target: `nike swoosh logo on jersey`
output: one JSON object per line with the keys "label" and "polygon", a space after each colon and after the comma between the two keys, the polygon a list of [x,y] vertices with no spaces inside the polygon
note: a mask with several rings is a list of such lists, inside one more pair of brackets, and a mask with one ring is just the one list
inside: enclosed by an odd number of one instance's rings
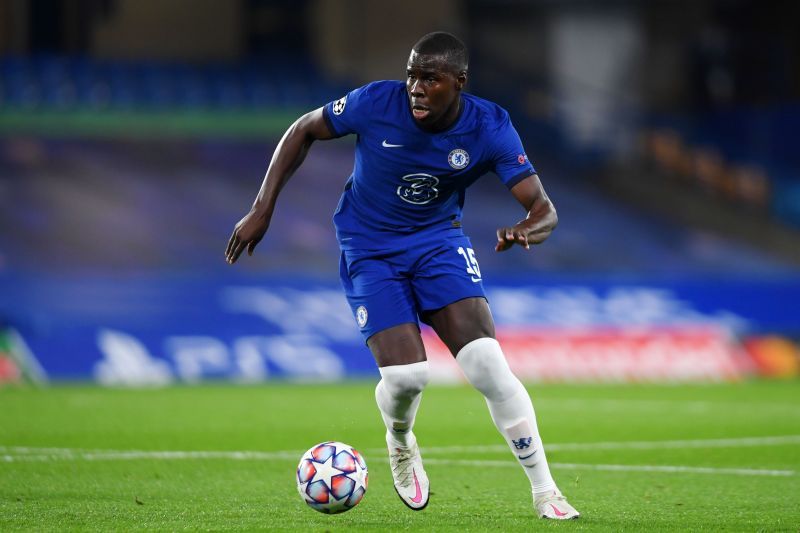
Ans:
{"label": "nike swoosh logo on jersey", "polygon": [[471,276],[471,278],[472,282],[477,283],[477,282],[481,282],[482,280],[481,278],[477,278],[473,276]]}
{"label": "nike swoosh logo on jersey", "polygon": [[382,146],[388,148],[396,148],[403,147],[403,145],[397,144],[389,144],[385,138],[382,143]]}

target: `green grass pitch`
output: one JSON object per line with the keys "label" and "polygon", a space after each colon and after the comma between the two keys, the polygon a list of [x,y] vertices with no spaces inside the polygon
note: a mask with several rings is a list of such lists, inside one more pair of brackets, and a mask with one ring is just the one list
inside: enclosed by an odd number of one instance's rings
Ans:
{"label": "green grass pitch", "polygon": [[[270,384],[253,386],[212,385],[130,390],[71,385],[44,389],[0,388],[0,531],[33,530],[149,531],[224,530],[522,531],[531,529],[609,531],[800,531],[800,382],[754,382],[720,385],[530,385],[552,471],[562,490],[584,516],[572,522],[547,522],[534,517],[527,480],[496,432],[480,394],[467,387],[431,387],[425,392],[416,428],[432,487],[431,504],[422,512],[410,512],[394,494],[384,448],[382,425],[374,403],[372,382],[319,385]],[[323,515],[305,506],[295,489],[294,472],[302,451],[324,440],[343,440],[362,451],[370,468],[369,489],[360,506],[336,517]]]}

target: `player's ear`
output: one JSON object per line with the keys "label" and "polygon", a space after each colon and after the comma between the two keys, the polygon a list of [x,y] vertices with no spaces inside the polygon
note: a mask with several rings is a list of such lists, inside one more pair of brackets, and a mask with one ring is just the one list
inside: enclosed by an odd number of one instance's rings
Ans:
{"label": "player's ear", "polygon": [[456,77],[457,87],[460,90],[462,90],[467,81],[467,72],[465,71],[460,71]]}

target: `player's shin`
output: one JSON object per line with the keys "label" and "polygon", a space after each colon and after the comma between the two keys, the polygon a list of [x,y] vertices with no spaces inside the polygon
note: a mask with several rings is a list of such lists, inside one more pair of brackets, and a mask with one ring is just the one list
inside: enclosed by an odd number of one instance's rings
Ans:
{"label": "player's shin", "polygon": [[429,379],[429,369],[427,360],[416,363],[405,365],[396,365],[378,368],[382,378],[375,389],[376,401],[387,429],[387,436],[395,445],[405,447],[409,446],[414,443],[413,425],[421,399],[421,394]]}
{"label": "player's shin", "polygon": [[530,480],[533,492],[538,493],[550,490],[556,490],[556,485],[551,475],[537,426],[535,414],[530,397],[522,384],[510,370],[498,342],[491,338],[482,338],[471,342],[462,348],[456,356],[456,360],[470,383],[478,389],[484,396],[494,423],[507,442],[512,452]]}

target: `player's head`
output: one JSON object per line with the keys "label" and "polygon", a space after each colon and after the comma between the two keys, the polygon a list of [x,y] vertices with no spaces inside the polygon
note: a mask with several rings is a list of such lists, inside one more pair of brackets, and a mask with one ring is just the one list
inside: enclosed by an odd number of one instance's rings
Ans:
{"label": "player's head", "polygon": [[412,48],[412,52],[415,52],[420,55],[437,57],[453,73],[458,74],[462,72],[466,73],[468,69],[468,54],[467,49],[463,42],[455,36],[446,32],[437,31],[424,36],[417,41]]}
{"label": "player's head", "polygon": [[457,37],[445,32],[435,32],[423,36],[413,47],[407,63],[407,76],[406,81],[413,117],[424,128],[436,131],[449,127],[458,116],[461,92],[467,80],[468,58],[466,46]]}

